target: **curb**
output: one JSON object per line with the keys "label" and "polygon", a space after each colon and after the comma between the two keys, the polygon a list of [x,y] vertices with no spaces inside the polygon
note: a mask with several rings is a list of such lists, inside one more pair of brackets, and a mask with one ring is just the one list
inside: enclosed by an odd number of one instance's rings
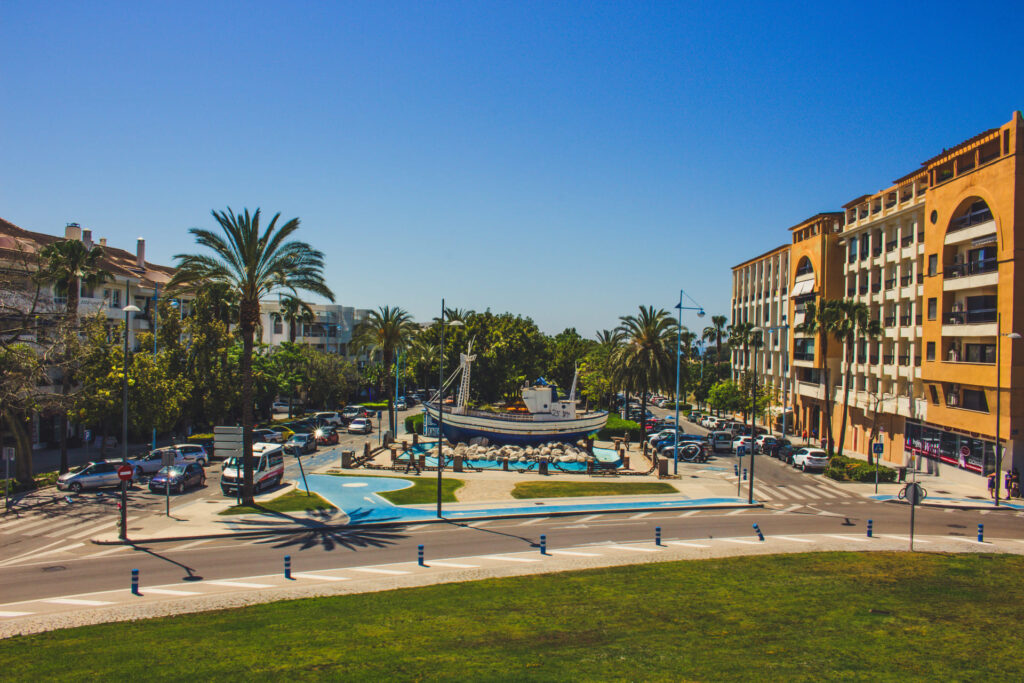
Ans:
{"label": "curb", "polygon": [[412,524],[448,524],[498,519],[510,519],[540,517],[559,517],[592,514],[608,514],[638,512],[652,512],[660,510],[708,510],[755,509],[764,507],[763,503],[748,504],[744,503],[699,506],[687,505],[667,506],[653,509],[649,508],[627,508],[610,510],[564,511],[553,512],[540,510],[506,515],[489,515],[469,516],[457,518],[435,518],[415,520],[371,522],[352,524],[322,524],[258,530],[189,535],[159,538],[135,538],[111,540],[89,539],[92,544],[101,546],[132,545],[143,543],[175,542],[219,538],[283,535],[306,531],[325,531],[371,527],[385,527],[404,526]]}
{"label": "curb", "polygon": [[[998,507],[991,505],[986,506],[980,505],[962,505],[950,503],[933,503],[923,502],[918,504],[919,507],[927,507],[949,509],[955,509],[971,511],[997,511],[1020,512],[1024,511],[1021,509],[1002,506]],[[904,505],[910,505],[905,501],[892,499],[880,502],[889,504]]]}

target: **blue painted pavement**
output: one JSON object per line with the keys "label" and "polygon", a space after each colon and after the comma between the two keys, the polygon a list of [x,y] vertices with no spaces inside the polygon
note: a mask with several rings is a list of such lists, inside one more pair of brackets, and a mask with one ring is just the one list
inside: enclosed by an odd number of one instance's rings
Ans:
{"label": "blue painted pavement", "polygon": [[[317,493],[344,512],[352,523],[383,522],[410,522],[436,519],[436,506],[396,506],[376,493],[403,489],[413,485],[409,480],[395,477],[359,477],[312,474],[307,476],[311,492]],[[628,510],[633,511],[655,510],[670,507],[702,507],[716,505],[746,506],[746,501],[739,498],[715,498],[693,499],[672,498],[646,501],[561,503],[511,502],[497,506],[467,508],[463,503],[454,508],[451,503],[442,511],[445,519],[516,516],[529,512],[542,514],[565,513],[580,513]]]}
{"label": "blue painted pavement", "polygon": [[[995,509],[994,501],[982,499],[965,499],[933,496],[929,495],[921,504],[926,505],[930,503],[939,502],[946,504],[960,504],[981,507],[990,507]],[[883,501],[898,500],[898,496],[886,494],[868,496],[874,500]],[[1015,503],[1011,503],[1001,500],[1000,507],[1017,510],[1024,510],[1024,505]]]}

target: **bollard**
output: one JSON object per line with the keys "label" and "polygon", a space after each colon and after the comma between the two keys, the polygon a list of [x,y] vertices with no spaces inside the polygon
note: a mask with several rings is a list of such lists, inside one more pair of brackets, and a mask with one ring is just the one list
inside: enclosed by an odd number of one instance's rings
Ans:
{"label": "bollard", "polygon": [[866,533],[868,538],[874,537],[873,536],[873,520],[869,519],[868,521],[867,519],[867,531]]}
{"label": "bollard", "polygon": [[424,561],[424,545],[419,543],[418,548],[418,566],[425,566]]}
{"label": "bollard", "polygon": [[655,529],[655,546],[661,546],[661,526],[656,526]]}
{"label": "bollard", "polygon": [[289,554],[284,557],[284,578],[289,580],[292,578],[291,573],[291,558]]}
{"label": "bollard", "polygon": [[984,526],[981,522],[977,526],[977,540],[979,543],[984,542]]}
{"label": "bollard", "polygon": [[757,523],[753,523],[753,529],[754,529],[758,536],[760,541],[765,541],[764,536],[759,527]]}
{"label": "bollard", "polygon": [[131,569],[131,593],[134,595],[140,595],[139,590],[139,569]]}
{"label": "bollard", "polygon": [[748,469],[744,468],[742,474],[742,480],[745,481],[747,480],[747,470]]}
{"label": "bollard", "polygon": [[546,535],[541,533],[540,538],[540,553],[545,556],[546,553]]}
{"label": "bollard", "polygon": [[734,474],[735,476],[739,476],[739,469],[737,464],[734,464]]}

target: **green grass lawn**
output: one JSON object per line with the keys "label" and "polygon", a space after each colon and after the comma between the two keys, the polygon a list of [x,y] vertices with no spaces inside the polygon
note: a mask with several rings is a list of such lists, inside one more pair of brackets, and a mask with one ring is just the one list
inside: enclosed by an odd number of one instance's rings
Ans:
{"label": "green grass lawn", "polygon": [[512,496],[519,499],[557,497],[660,494],[676,494],[680,492],[668,483],[660,482],[608,482],[530,481],[517,483],[512,492]]}
{"label": "green grass lawn", "polygon": [[634,566],[443,585],[376,593],[274,603],[241,609],[78,628],[0,641],[4,680],[277,680],[662,680],[875,681],[1012,679],[1019,661],[1019,646],[1013,635],[1024,590],[1020,582],[1024,557],[1000,556],[876,553],[824,553],[745,557]]}
{"label": "green grass lawn", "polygon": [[[435,503],[437,498],[436,479],[436,472],[432,473],[426,473],[420,477],[406,479],[400,478],[404,481],[412,482],[413,486],[402,490],[376,493],[395,505],[409,505]],[[464,480],[442,476],[442,502],[457,502],[455,492],[464,485]],[[335,476],[373,476],[370,475],[330,473]],[[377,477],[394,479],[396,477]]]}
{"label": "green grass lawn", "polygon": [[306,490],[294,489],[293,490],[263,503],[258,503],[255,507],[242,505],[235,505],[219,513],[221,515],[231,515],[261,513],[290,512],[299,512],[319,510],[336,510],[334,506],[317,494],[313,493],[307,495]]}

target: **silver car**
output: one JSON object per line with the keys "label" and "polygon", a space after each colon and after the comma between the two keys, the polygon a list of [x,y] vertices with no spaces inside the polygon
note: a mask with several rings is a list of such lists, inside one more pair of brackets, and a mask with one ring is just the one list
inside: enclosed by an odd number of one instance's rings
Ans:
{"label": "silver car", "polygon": [[205,467],[210,458],[202,445],[194,444],[177,444],[173,447],[180,452],[186,462],[197,462],[201,467]]}
{"label": "silver car", "polygon": [[185,464],[186,461],[181,452],[176,449],[158,449],[142,457],[130,459],[126,462],[133,466],[135,479],[139,479],[146,475],[152,475],[157,473],[165,464],[165,453],[169,453],[171,457],[170,464],[179,465]]}
{"label": "silver car", "polygon": [[77,493],[83,490],[112,486],[120,486],[121,482],[116,469],[122,463],[115,461],[101,461],[99,462],[89,462],[61,475],[57,480],[56,485],[59,490],[68,490]]}

